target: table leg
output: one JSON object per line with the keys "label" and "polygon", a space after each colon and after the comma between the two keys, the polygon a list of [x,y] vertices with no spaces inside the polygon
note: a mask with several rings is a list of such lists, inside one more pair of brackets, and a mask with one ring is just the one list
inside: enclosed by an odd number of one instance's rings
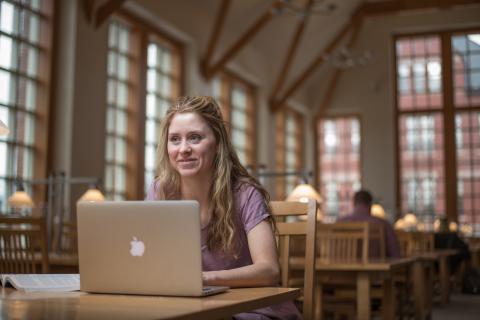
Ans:
{"label": "table leg", "polygon": [[323,316],[322,299],[323,299],[322,292],[322,285],[321,281],[317,281],[315,296],[315,304],[314,309],[315,319],[321,320]]}
{"label": "table leg", "polygon": [[441,303],[446,305],[449,301],[449,293],[450,287],[449,289],[450,283],[449,284],[450,279],[448,261],[448,256],[441,256],[439,260],[439,277],[441,292]]}
{"label": "table leg", "polygon": [[383,302],[382,300],[383,318],[386,319],[391,319],[391,320],[395,319],[395,308],[394,299],[395,293],[394,288],[393,277],[389,277],[383,281]]}
{"label": "table leg", "polygon": [[425,307],[425,294],[426,296],[425,280],[423,276],[424,272],[424,267],[422,261],[416,260],[412,266],[412,271],[414,291],[414,299],[415,319],[425,319],[424,309]]}
{"label": "table leg", "polygon": [[371,306],[370,285],[370,281],[369,274],[365,272],[358,272],[357,277],[357,310],[358,320],[369,320],[371,316]]}

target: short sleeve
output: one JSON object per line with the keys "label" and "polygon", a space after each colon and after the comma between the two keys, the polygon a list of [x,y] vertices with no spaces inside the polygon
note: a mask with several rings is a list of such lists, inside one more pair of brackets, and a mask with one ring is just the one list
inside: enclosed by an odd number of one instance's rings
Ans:
{"label": "short sleeve", "polygon": [[249,185],[244,185],[239,189],[237,196],[238,202],[237,202],[241,220],[246,234],[247,233],[262,221],[266,219],[270,216],[262,194],[253,186]]}
{"label": "short sleeve", "polygon": [[150,184],[150,185],[147,191],[146,195],[145,200],[158,200],[157,197],[157,184],[155,180]]}

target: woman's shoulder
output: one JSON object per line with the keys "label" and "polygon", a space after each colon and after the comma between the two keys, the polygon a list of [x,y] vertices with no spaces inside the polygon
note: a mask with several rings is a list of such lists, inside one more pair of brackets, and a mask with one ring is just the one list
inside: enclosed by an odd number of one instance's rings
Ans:
{"label": "woman's shoulder", "polygon": [[235,199],[243,201],[247,201],[253,197],[259,197],[263,198],[261,193],[257,187],[253,184],[247,181],[239,181],[234,185],[234,189]]}
{"label": "woman's shoulder", "polygon": [[152,183],[150,185],[147,191],[145,200],[158,200],[158,198],[159,192],[161,188],[160,186],[160,182],[158,179],[154,179]]}

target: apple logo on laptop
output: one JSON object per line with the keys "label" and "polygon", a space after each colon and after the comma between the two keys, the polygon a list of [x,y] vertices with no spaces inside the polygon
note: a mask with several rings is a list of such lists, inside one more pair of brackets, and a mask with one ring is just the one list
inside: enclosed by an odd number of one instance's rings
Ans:
{"label": "apple logo on laptop", "polygon": [[130,243],[131,246],[130,253],[133,256],[143,256],[143,255],[145,251],[145,246],[143,242],[139,240],[134,236],[133,235],[133,239]]}

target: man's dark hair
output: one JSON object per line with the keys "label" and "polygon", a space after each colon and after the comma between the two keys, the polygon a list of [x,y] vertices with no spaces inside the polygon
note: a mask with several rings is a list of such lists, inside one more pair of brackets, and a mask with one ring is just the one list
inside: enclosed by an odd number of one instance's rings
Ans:
{"label": "man's dark hair", "polygon": [[369,206],[373,205],[372,204],[373,199],[371,194],[369,191],[362,189],[361,189],[354,194],[354,203],[355,205],[360,204],[364,204]]}

